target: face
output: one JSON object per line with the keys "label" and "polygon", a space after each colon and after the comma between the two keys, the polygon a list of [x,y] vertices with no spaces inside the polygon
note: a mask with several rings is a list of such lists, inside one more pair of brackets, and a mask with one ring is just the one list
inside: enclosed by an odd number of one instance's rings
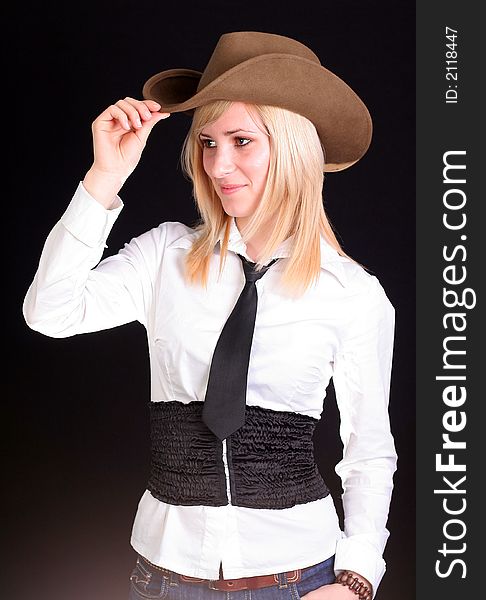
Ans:
{"label": "face", "polygon": [[259,115],[251,116],[243,103],[233,103],[217,120],[203,128],[200,137],[203,147],[203,163],[205,171],[211,180],[225,212],[229,215],[235,217],[238,225],[242,227],[256,210],[262,197],[267,178],[270,156],[270,143]]}

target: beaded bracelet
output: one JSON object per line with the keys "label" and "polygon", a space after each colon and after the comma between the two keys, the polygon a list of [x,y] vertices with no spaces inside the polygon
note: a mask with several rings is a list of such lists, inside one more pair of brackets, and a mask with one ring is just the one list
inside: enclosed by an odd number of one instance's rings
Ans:
{"label": "beaded bracelet", "polygon": [[347,571],[342,571],[336,578],[336,583],[340,583],[341,585],[349,587],[359,598],[359,600],[371,600],[372,596],[371,591],[368,586],[365,585],[363,581],[360,581],[358,577]]}

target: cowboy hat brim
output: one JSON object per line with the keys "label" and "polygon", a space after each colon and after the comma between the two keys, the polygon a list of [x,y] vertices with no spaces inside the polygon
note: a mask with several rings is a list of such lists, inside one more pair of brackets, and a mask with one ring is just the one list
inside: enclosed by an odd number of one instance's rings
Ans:
{"label": "cowboy hat brim", "polygon": [[143,85],[143,98],[157,101],[161,106],[160,112],[184,112],[191,115],[195,108],[215,100],[229,100],[278,106],[297,113],[309,119],[315,126],[324,148],[325,156],[325,172],[340,171],[356,163],[366,152],[371,142],[372,122],[367,108],[360,98],[344,81],[322,66],[311,60],[290,54],[272,53],[251,58],[226,71],[198,91],[198,86],[202,73],[186,69],[175,69],[164,71],[153,76]]}

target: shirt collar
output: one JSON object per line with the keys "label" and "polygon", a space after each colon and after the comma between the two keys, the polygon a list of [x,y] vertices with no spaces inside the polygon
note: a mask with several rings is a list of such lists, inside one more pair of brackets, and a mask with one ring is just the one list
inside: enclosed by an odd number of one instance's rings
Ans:
{"label": "shirt collar", "polygon": [[[347,285],[347,278],[343,263],[349,261],[349,259],[340,255],[325,239],[321,233],[320,238],[320,250],[321,256],[320,265],[322,269],[328,271],[336,277],[343,287]],[[242,237],[236,224],[234,216],[230,222],[230,230],[228,242],[228,249],[243,256],[249,260],[251,260],[246,253],[246,245]],[[276,258],[286,258],[290,256],[291,252],[292,235],[280,244],[269,259],[266,264]],[[194,231],[186,234],[175,240],[169,244],[168,248],[191,248],[194,236],[199,232]],[[224,236],[224,228],[217,240],[221,246]]]}

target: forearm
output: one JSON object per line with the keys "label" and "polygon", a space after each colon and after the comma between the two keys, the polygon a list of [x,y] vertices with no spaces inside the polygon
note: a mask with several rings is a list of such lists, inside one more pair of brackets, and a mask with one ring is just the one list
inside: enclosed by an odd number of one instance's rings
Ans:
{"label": "forearm", "polygon": [[390,533],[386,527],[393,486],[393,476],[396,466],[396,456],[392,437],[383,435],[379,456],[378,450],[360,458],[359,452],[348,451],[347,455],[336,469],[342,479],[344,492],[342,498],[344,517],[344,537],[338,542],[335,566],[336,573],[342,570],[354,571],[371,582],[373,590],[376,590],[385,572],[386,567],[383,554]]}

